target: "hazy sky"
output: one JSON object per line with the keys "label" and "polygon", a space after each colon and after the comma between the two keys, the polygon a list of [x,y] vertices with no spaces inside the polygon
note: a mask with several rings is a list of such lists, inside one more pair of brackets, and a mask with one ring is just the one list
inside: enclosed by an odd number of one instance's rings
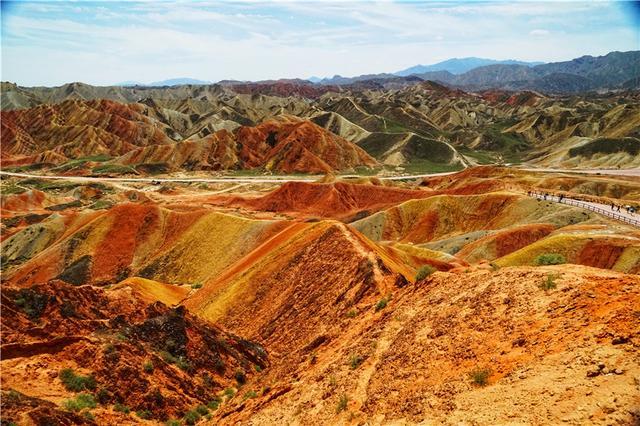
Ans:
{"label": "hazy sky", "polygon": [[223,79],[255,80],[317,76],[350,75],[396,71],[417,64],[429,64],[450,58],[472,56],[547,62],[566,60],[587,54],[602,55],[614,50],[640,50],[639,9],[630,3],[599,1],[577,2],[456,2],[328,1],[225,2],[149,1],[90,2],[84,1],[2,2],[2,79],[25,85],[58,85],[73,81],[104,85],[125,81],[149,82],[177,77],[187,77],[215,81]]}

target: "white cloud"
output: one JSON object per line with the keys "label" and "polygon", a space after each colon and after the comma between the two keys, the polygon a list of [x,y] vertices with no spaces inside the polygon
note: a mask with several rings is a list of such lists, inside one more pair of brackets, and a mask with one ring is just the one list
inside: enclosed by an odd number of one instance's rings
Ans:
{"label": "white cloud", "polygon": [[529,35],[537,37],[543,37],[548,35],[551,33],[547,30],[543,29],[534,29],[529,32]]}

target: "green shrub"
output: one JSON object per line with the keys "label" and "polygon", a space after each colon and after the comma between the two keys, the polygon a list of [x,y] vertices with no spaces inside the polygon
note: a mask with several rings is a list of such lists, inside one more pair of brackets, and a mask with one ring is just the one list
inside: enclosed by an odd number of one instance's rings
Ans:
{"label": "green shrub", "polygon": [[346,394],[342,394],[339,398],[338,404],[337,407],[336,412],[339,413],[343,411],[347,408],[348,402],[348,398]]}
{"label": "green shrub", "polygon": [[209,413],[209,412],[208,408],[204,405],[199,405],[194,409],[202,416],[203,416]]}
{"label": "green shrub", "polygon": [[433,267],[429,265],[423,265],[417,272],[416,277],[416,281],[420,281],[423,280],[437,270]]}
{"label": "green shrub", "polygon": [[227,399],[228,400],[232,399],[235,394],[235,390],[232,388],[226,388],[224,391],[224,395]]}
{"label": "green shrub", "polygon": [[166,426],[180,426],[180,421],[173,419],[169,419],[171,420],[167,420],[164,424]]}
{"label": "green shrub", "polygon": [[95,417],[91,412],[87,411],[82,414],[84,418],[90,421],[95,421]]}
{"label": "green shrub", "polygon": [[389,301],[389,298],[387,297],[381,299],[376,303],[375,308],[376,311],[379,311],[385,308],[387,305]]}
{"label": "green shrub", "polygon": [[488,379],[492,372],[488,369],[475,369],[470,372],[469,375],[473,383],[479,386],[484,386],[488,383]]}
{"label": "green shrub", "polygon": [[178,357],[176,360],[175,364],[182,370],[188,372],[192,370],[192,367],[189,361],[182,357]]}
{"label": "green shrub", "polygon": [[257,373],[258,371],[258,373],[262,371],[262,367],[261,366],[256,364],[255,366],[254,364],[254,368]]}
{"label": "green shrub", "polygon": [[548,274],[545,280],[539,284],[539,288],[543,290],[548,291],[556,288],[556,285],[555,280],[557,276],[552,274]]}
{"label": "green shrub", "polygon": [[184,423],[187,425],[194,425],[201,419],[201,415],[195,410],[190,410],[185,413],[185,414],[183,418]]}
{"label": "green shrub", "polygon": [[96,394],[97,401],[102,405],[108,403],[112,396],[110,392],[105,388],[100,388]]}
{"label": "green shrub", "polygon": [[362,362],[363,362],[364,358],[357,354],[355,354],[351,356],[349,363],[350,367],[354,370],[358,368]]}
{"label": "green shrub", "polygon": [[144,372],[148,373],[152,373],[154,370],[154,366],[152,362],[153,361],[147,361],[143,364],[143,368]]}
{"label": "green shrub", "polygon": [[130,413],[130,408],[127,406],[120,403],[116,403],[114,406],[114,411],[123,413],[128,414]]}
{"label": "green shrub", "polygon": [[41,317],[45,311],[50,299],[48,295],[26,288],[19,291],[14,300],[15,305],[21,309],[26,314],[30,320],[35,320]]}
{"label": "green shrub", "polygon": [[257,397],[257,392],[253,391],[255,390],[250,390],[244,394],[243,399],[244,400]]}
{"label": "green shrub", "polygon": [[239,385],[242,385],[246,383],[246,376],[244,372],[240,370],[237,370],[234,375],[234,376],[236,380]]}
{"label": "green shrub", "polygon": [[140,410],[136,411],[136,413],[137,416],[142,419],[147,419],[147,420],[152,418],[152,413],[148,410]]}
{"label": "green shrub", "polygon": [[67,410],[76,412],[82,410],[86,408],[94,409],[97,405],[93,395],[86,393],[80,393],[75,398],[64,401],[63,405]]}
{"label": "green shrub", "polygon": [[203,284],[201,283],[195,283],[191,285],[191,288],[194,289],[199,289],[203,287]]}
{"label": "green shrub", "polygon": [[357,310],[353,309],[349,310],[346,315],[349,318],[355,318],[357,315],[358,314]]}
{"label": "green shrub", "polygon": [[216,410],[218,409],[221,402],[221,399],[218,397],[214,397],[214,399],[213,399],[207,403],[207,406],[209,409]]}
{"label": "green shrub", "polygon": [[552,253],[547,253],[539,255],[535,259],[535,265],[557,265],[566,263],[566,259],[562,254]]}
{"label": "green shrub", "polygon": [[60,371],[59,376],[60,379],[67,390],[75,392],[79,392],[83,390],[96,390],[96,383],[95,379],[92,375],[86,376],[77,375],[71,368],[67,368]]}

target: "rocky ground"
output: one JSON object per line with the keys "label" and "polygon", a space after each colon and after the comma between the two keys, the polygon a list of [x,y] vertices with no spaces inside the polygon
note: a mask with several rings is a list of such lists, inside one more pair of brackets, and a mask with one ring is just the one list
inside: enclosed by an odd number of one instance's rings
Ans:
{"label": "rocky ground", "polygon": [[640,232],[632,227],[575,207],[537,201],[525,195],[531,187],[604,202],[639,203],[640,186],[634,180],[621,177],[529,172],[507,168],[473,168],[458,174],[393,183],[374,178],[344,180],[328,177],[319,183],[178,184],[49,181],[2,177],[2,360],[2,424],[447,424],[634,424],[640,422],[640,278]]}

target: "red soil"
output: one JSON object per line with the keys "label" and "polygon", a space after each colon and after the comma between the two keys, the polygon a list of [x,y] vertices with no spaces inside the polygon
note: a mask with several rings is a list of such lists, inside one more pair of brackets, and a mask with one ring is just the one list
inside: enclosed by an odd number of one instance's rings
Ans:
{"label": "red soil", "polygon": [[272,192],[262,197],[254,199],[238,198],[227,199],[225,204],[238,205],[257,210],[279,212],[295,212],[332,218],[341,218],[365,210],[369,212],[374,212],[388,206],[412,199],[429,197],[431,193],[420,190],[411,190],[373,185],[354,184],[341,182],[324,184],[320,183],[288,182]]}

